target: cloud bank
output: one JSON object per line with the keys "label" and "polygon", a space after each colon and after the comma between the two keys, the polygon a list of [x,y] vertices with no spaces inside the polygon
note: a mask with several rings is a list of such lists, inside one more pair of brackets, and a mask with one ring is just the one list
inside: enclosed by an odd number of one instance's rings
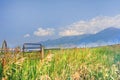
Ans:
{"label": "cloud bank", "polygon": [[68,27],[63,27],[61,31],[60,29],[59,35],[62,36],[69,36],[76,35],[89,34],[93,34],[98,32],[106,28],[111,27],[115,27],[120,28],[120,15],[117,15],[113,17],[103,16],[99,16],[92,19],[86,21],[82,21],[76,22],[72,24],[67,26]]}
{"label": "cloud bank", "polygon": [[36,31],[34,31],[33,35],[34,33],[34,35],[39,37],[44,36],[49,36],[54,34],[54,29],[52,28],[48,28],[44,29],[42,28],[38,28],[38,30]]}
{"label": "cloud bank", "polygon": [[[120,15],[117,15],[112,17],[108,16],[98,16],[94,18],[87,20],[82,21],[84,20],[82,20],[74,23],[70,25],[64,26],[60,28],[43,28],[41,27],[37,29],[39,30],[34,31],[33,35],[34,33],[34,35],[39,37],[46,36],[50,36],[54,34],[55,33],[60,36],[71,36],[75,35],[90,34],[94,34],[102,30],[107,28],[112,27],[120,28]],[[25,34],[27,35],[23,37],[29,37],[29,35]]]}
{"label": "cloud bank", "polygon": [[30,34],[26,34],[25,33],[24,38],[30,37]]}

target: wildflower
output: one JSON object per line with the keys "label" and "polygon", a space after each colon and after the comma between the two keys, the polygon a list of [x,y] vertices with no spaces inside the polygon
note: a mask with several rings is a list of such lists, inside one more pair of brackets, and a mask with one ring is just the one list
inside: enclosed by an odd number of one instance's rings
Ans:
{"label": "wildflower", "polygon": [[73,80],[79,80],[80,78],[80,76],[78,72],[75,72],[72,76]]}

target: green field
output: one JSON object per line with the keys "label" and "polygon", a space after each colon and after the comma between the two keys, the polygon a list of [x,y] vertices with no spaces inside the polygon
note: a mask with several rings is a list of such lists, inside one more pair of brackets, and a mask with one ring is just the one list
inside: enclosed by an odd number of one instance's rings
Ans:
{"label": "green field", "polygon": [[[1,58],[0,63],[0,80],[120,80],[120,46],[106,46],[108,47],[89,48],[84,48],[80,49],[80,48],[69,49],[51,50],[45,50],[45,55],[43,60],[40,59],[40,57],[39,53],[34,53],[36,52],[30,53],[24,53],[24,56],[23,53],[15,53],[14,56],[11,52],[4,54],[4,58]],[[3,55],[2,52],[1,55]]]}

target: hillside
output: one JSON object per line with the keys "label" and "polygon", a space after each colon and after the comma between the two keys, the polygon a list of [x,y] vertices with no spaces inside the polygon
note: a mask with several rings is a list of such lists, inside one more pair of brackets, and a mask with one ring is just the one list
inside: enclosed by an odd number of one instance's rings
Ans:
{"label": "hillside", "polygon": [[41,43],[47,47],[57,47],[55,46],[59,47],[57,46],[68,47],[74,47],[72,46],[77,47],[81,45],[85,45],[83,44],[87,45],[91,45],[92,46],[100,44],[102,45],[106,44],[104,45],[110,44],[108,45],[119,43],[120,41],[120,29],[112,27],[105,29],[95,34],[88,34],[73,36],[65,36],[57,39],[44,41],[40,42]]}

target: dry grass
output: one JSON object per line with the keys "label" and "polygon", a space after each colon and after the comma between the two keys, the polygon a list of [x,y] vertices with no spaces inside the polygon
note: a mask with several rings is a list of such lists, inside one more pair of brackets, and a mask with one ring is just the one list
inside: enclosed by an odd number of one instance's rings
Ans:
{"label": "dry grass", "polygon": [[120,78],[120,56],[119,49],[115,49],[115,50],[111,47],[102,47],[100,48],[86,49],[88,48],[81,49],[76,48],[74,49],[53,50],[50,50],[45,52],[46,55],[44,59],[42,61],[40,58],[38,54],[36,53],[27,53],[23,56],[21,52],[13,54],[11,53],[4,54],[4,56],[0,61],[0,73],[1,71],[0,79],[3,80],[110,80],[114,79],[115,80],[119,80]]}

